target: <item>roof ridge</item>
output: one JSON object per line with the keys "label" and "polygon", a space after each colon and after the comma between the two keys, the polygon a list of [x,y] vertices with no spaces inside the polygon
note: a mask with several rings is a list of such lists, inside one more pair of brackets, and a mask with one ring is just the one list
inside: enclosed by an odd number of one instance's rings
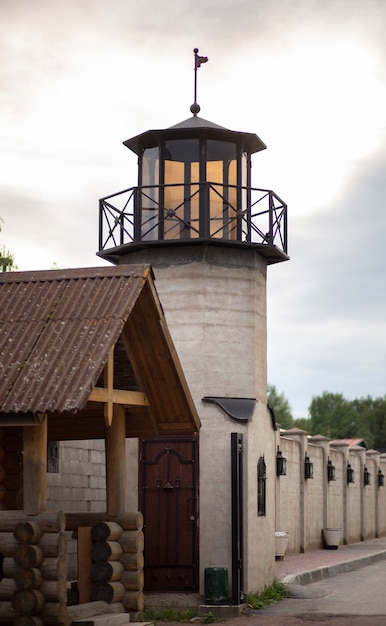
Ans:
{"label": "roof ridge", "polygon": [[124,264],[120,265],[95,267],[73,268],[44,270],[12,271],[14,272],[0,272],[0,283],[33,282],[77,279],[84,278],[102,278],[118,276],[133,276],[137,277],[140,275],[145,278],[152,273],[151,266],[147,264],[129,265],[131,264]]}

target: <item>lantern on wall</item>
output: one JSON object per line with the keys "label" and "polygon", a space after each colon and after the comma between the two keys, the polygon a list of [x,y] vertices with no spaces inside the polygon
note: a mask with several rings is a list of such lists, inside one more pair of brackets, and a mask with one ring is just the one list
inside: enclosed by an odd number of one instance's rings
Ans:
{"label": "lantern on wall", "polygon": [[286,475],[286,468],[287,462],[280,449],[278,445],[277,447],[276,466],[276,472],[277,476]]}
{"label": "lantern on wall", "polygon": [[364,484],[365,486],[369,486],[371,483],[371,475],[366,466],[364,468]]}
{"label": "lantern on wall", "polygon": [[354,470],[351,465],[352,464],[348,463],[347,468],[347,483],[354,483]]}
{"label": "lantern on wall", "polygon": [[327,478],[328,482],[337,480],[336,479],[335,476],[335,467],[332,463],[332,462],[329,457],[328,459],[327,468]]}
{"label": "lantern on wall", "polygon": [[306,452],[305,457],[304,467],[305,473],[305,478],[308,479],[313,479],[313,464]]}
{"label": "lantern on wall", "polygon": [[385,485],[385,477],[381,469],[379,469],[378,472],[378,486],[380,487]]}

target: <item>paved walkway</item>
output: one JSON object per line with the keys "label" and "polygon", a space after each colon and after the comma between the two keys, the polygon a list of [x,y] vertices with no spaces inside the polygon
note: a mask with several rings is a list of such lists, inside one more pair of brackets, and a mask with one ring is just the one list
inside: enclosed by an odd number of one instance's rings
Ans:
{"label": "paved walkway", "polygon": [[286,555],[282,561],[275,561],[276,578],[288,584],[293,584],[302,585],[314,582],[339,574],[361,568],[374,562],[382,559],[386,559],[386,537],[370,540],[346,546],[341,546],[336,550],[318,550],[300,554]]}

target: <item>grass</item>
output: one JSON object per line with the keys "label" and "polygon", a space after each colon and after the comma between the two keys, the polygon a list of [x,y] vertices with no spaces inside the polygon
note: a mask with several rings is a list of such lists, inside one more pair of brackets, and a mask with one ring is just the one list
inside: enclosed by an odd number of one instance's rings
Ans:
{"label": "grass", "polygon": [[248,594],[248,606],[253,609],[262,609],[267,606],[275,603],[279,601],[288,596],[287,588],[286,588],[285,584],[279,581],[274,581],[272,585],[266,587],[262,593],[258,593],[254,594],[252,593]]}
{"label": "grass", "polygon": [[[144,610],[144,619],[153,623],[162,622],[189,623],[192,618],[197,616],[197,611],[193,608],[178,609],[167,605],[163,607],[153,608],[148,608]],[[272,585],[266,587],[262,593],[252,593],[248,594],[248,606],[252,609],[262,609],[267,606],[275,603],[288,596],[286,585],[279,581],[274,581]],[[202,617],[201,623],[206,624],[210,624],[216,621],[214,616],[210,611]]]}

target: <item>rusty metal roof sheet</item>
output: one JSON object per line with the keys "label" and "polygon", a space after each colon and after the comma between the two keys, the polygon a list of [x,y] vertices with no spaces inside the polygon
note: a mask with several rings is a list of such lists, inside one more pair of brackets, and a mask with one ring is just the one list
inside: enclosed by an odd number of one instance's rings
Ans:
{"label": "rusty metal roof sheet", "polygon": [[90,396],[95,387],[104,388],[105,368],[109,355],[113,353],[113,389],[140,392],[141,402],[121,393],[126,422],[126,436],[135,437],[196,430],[200,427],[200,421],[173,344],[153,281],[151,268],[147,265],[122,265],[113,267],[25,272],[0,273],[0,425],[11,426],[34,424],[41,413],[48,415],[48,435],[51,440],[104,438],[104,401]]}
{"label": "rusty metal roof sheet", "polygon": [[6,413],[32,412],[37,413],[74,411],[85,405],[112,348],[116,342],[144,283],[151,271],[147,266],[119,266],[119,267],[4,273],[0,275],[0,411]]}

